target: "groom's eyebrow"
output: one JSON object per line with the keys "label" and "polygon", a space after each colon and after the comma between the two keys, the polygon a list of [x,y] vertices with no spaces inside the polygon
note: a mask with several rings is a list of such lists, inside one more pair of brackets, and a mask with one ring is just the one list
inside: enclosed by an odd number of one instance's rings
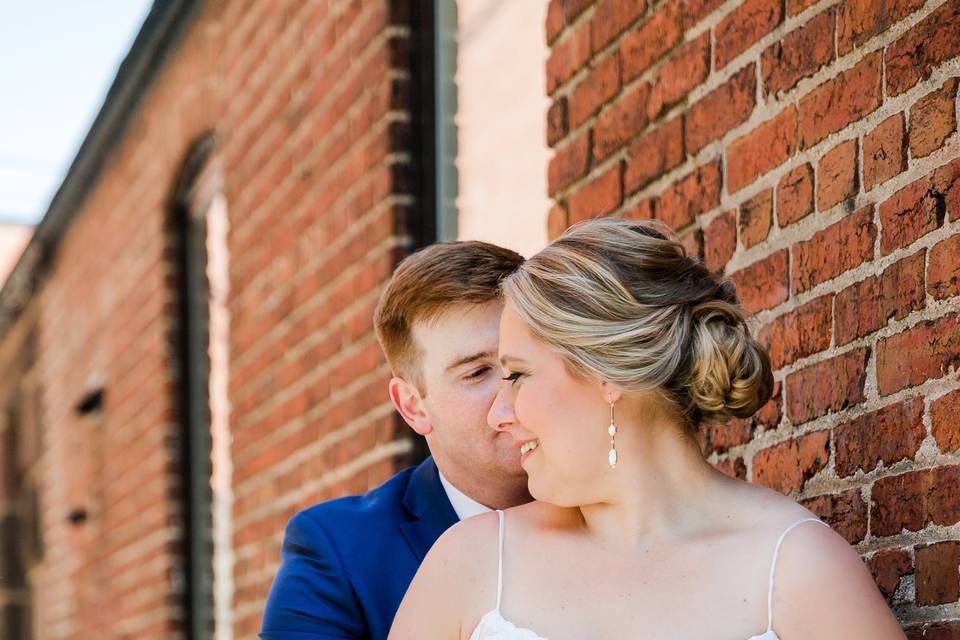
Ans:
{"label": "groom's eyebrow", "polygon": [[459,358],[449,365],[446,370],[449,371],[457,368],[465,364],[478,360],[495,358],[495,354],[488,351],[484,351]]}

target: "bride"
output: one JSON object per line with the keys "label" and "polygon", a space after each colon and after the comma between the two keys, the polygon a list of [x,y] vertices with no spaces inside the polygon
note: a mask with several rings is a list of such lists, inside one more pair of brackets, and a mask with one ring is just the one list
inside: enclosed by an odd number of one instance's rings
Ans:
{"label": "bride", "polygon": [[768,356],[749,334],[732,283],[710,273],[655,223],[600,219],[573,227],[502,282],[506,304],[501,319],[500,357],[505,379],[489,413],[489,425],[516,446],[535,502],[470,518],[453,526],[432,547],[402,601],[389,636],[391,640],[585,640],[641,638],[645,640],[881,640],[906,638],[860,558],[847,542],[806,509],[779,493],[723,475],[705,460],[694,435],[698,423],[752,415],[772,394],[772,376]]}

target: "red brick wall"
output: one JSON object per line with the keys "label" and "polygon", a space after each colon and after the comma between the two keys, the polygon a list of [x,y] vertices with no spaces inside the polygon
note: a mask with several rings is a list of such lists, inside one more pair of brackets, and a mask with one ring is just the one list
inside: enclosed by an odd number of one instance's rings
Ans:
{"label": "red brick wall", "polygon": [[231,225],[230,382],[236,570],[235,632],[248,638],[258,629],[266,592],[276,571],[283,525],[299,508],[346,493],[361,493],[392,475],[408,447],[385,393],[389,374],[372,331],[371,315],[380,289],[396,262],[410,199],[399,176],[409,162],[406,53],[408,34],[399,22],[398,3],[369,1],[341,3],[292,3],[299,8],[268,17],[237,11],[237,28],[226,29],[220,59],[228,61],[223,77],[224,93],[233,97],[219,128],[231,134],[223,142]]}
{"label": "red brick wall", "polygon": [[[221,163],[229,221],[230,283],[229,385],[233,497],[233,630],[236,638],[254,638],[277,563],[284,522],[297,510],[328,497],[366,491],[406,464],[410,443],[393,414],[385,392],[389,373],[372,333],[371,314],[380,288],[409,244],[410,191],[408,21],[404,3],[381,1],[207,3],[162,69],[59,246],[53,266],[16,328],[0,338],[0,372],[17,373],[14,362],[26,324],[38,327],[37,373],[42,397],[43,451],[39,466],[45,556],[33,576],[36,638],[181,638],[183,574],[178,432],[173,349],[176,307],[168,207],[180,167],[195,141],[212,129],[218,135],[213,158]],[[106,404],[98,417],[78,417],[74,407],[90,389],[103,384]],[[66,523],[66,515],[75,502],[90,506],[90,519],[78,527]]]}
{"label": "red brick wall", "polygon": [[701,438],[713,464],[729,473],[791,495],[823,517],[858,548],[912,638],[956,637],[960,590],[957,540],[960,536],[960,380],[960,314],[956,311],[960,285],[960,139],[957,132],[957,88],[960,71],[960,5],[957,1],[715,0],[551,0],[546,21],[548,92],[552,100],[545,130],[555,152],[548,168],[552,236],[573,222],[602,215],[661,219],[678,231],[690,251],[733,278],[776,367],[777,395],[754,419],[704,427]]}

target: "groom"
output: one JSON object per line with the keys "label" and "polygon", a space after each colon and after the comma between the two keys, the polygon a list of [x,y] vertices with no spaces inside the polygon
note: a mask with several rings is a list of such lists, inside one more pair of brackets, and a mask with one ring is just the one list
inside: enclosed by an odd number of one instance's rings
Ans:
{"label": "groom", "polygon": [[346,497],[318,504],[295,515],[287,525],[282,550],[282,562],[267,599],[260,636],[264,640],[384,640],[403,596],[426,553],[442,533],[460,519],[497,508],[506,508],[530,501],[520,455],[508,433],[489,428],[486,417],[502,378],[497,360],[501,302],[498,286],[501,279],[515,270],[524,259],[515,252],[483,242],[453,242],[433,245],[406,258],[397,268],[382,295],[374,315],[376,334],[393,374],[388,390],[392,403],[410,427],[425,438],[431,455],[415,468],[406,469],[363,496]]}

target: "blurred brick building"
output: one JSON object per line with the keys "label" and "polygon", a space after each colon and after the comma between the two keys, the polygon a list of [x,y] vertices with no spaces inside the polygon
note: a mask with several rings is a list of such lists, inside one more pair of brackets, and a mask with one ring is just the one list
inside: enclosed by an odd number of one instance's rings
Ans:
{"label": "blurred brick building", "polygon": [[[164,2],[155,4],[49,210],[0,293],[1,626],[10,638],[253,638],[277,563],[283,526],[292,513],[319,500],[366,490],[424,455],[385,400],[388,374],[369,322],[378,292],[398,260],[417,247],[451,237],[516,238],[526,254],[573,222],[598,215],[657,217],[674,226],[690,250],[734,279],[777,368],[778,394],[753,420],[704,427],[701,439],[712,463],[731,474],[774,487],[816,510],[857,547],[913,638],[960,637],[960,314],[960,149],[956,115],[960,52],[960,4],[954,0],[728,0],[558,0],[524,3],[333,0],[313,2]],[[512,201],[486,194],[504,183],[517,192],[518,211],[499,216]],[[506,64],[535,70],[519,86],[502,83]],[[516,123],[541,118],[528,147]],[[497,147],[483,132],[502,131]]]}

